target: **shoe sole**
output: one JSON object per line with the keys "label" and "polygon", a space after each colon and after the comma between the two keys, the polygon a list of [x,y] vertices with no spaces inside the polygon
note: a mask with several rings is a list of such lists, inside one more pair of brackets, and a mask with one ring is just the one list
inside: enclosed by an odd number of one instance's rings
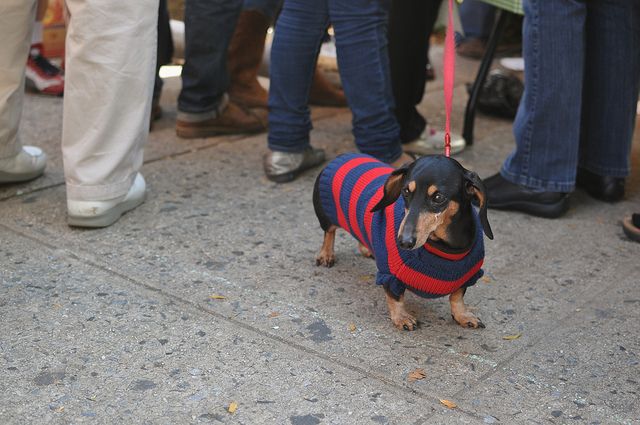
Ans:
{"label": "shoe sole", "polygon": [[506,210],[514,210],[545,218],[557,218],[565,214],[569,210],[568,194],[562,200],[552,204],[546,204],[534,203],[523,201],[511,202],[500,204],[492,203],[490,200],[488,207],[493,209]]}
{"label": "shoe sole", "polygon": [[27,173],[7,173],[0,170],[0,184],[9,183],[16,183],[27,182],[35,179],[39,177],[44,174],[44,169],[42,170],[29,172]]}
{"label": "shoe sole", "polygon": [[127,201],[117,205],[103,214],[102,215],[89,217],[68,215],[67,222],[69,226],[89,228],[100,228],[107,227],[119,220],[122,215],[142,204],[146,198],[146,191],[145,194],[140,198]]}
{"label": "shoe sole", "polygon": [[252,128],[248,128],[239,129],[236,127],[230,127],[220,126],[197,128],[189,128],[176,126],[176,133],[178,137],[186,139],[203,138],[222,135],[237,134],[254,134],[266,131],[266,127]]}

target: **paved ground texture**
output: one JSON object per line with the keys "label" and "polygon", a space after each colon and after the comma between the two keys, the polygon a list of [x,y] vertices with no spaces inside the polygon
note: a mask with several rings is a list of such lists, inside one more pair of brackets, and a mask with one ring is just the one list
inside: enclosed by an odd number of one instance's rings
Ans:
{"label": "paved ground texture", "polygon": [[[187,424],[210,423],[269,424],[636,424],[640,423],[640,244],[627,240],[620,228],[620,218],[640,208],[640,142],[636,139],[634,173],[629,182],[627,200],[615,205],[600,203],[577,191],[567,216],[557,220],[538,219],[515,213],[489,212],[496,240],[487,242],[486,275],[465,298],[488,327],[481,330],[463,329],[451,321],[447,299],[427,301],[410,295],[408,303],[423,325],[415,332],[398,332],[388,320],[383,291],[373,283],[375,263],[358,255],[355,241],[340,233],[336,246],[338,262],[333,269],[318,269],[313,261],[323,239],[310,203],[315,170],[289,185],[276,185],[264,179],[261,164],[267,136],[225,137],[186,141],[175,138],[174,123],[179,79],[170,79],[163,95],[164,117],[151,133],[143,171],[148,183],[148,202],[103,231],[71,229],[65,224],[65,200],[60,149],[62,99],[28,96],[22,130],[25,142],[43,146],[51,158],[45,177],[24,185],[0,187],[0,321],[0,424]],[[510,122],[479,116],[476,143],[458,158],[484,178],[496,171],[513,144]],[[326,148],[331,156],[354,149],[347,109],[314,109],[313,144]],[[477,63],[459,60],[453,126],[460,131],[465,97],[464,83],[470,81]],[[441,74],[420,106],[436,126],[443,123]],[[411,380],[418,368],[424,371],[423,379]]]}

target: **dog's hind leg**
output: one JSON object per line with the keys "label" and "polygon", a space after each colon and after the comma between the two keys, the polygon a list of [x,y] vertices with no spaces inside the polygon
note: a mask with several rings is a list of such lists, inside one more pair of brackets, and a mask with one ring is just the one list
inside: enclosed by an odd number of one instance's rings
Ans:
{"label": "dog's hind leg", "polygon": [[401,330],[412,331],[418,328],[418,322],[416,318],[405,309],[404,298],[404,294],[397,296],[391,293],[387,287],[385,286],[386,299],[391,319],[394,325]]}
{"label": "dog's hind leg", "polygon": [[463,298],[467,288],[460,288],[450,295],[449,300],[453,319],[460,325],[464,327],[475,328],[485,328],[485,326],[479,318],[469,311],[464,303]]}
{"label": "dog's hind leg", "polygon": [[319,253],[316,259],[316,265],[319,266],[323,265],[327,267],[332,267],[335,263],[334,245],[335,239],[335,234],[338,227],[333,225],[325,231],[323,244]]}

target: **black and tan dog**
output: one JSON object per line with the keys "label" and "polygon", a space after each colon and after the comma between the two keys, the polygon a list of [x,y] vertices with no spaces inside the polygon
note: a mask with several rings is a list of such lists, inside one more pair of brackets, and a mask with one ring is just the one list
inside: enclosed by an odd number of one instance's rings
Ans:
{"label": "black and tan dog", "polygon": [[[378,268],[376,283],[384,286],[392,322],[400,329],[415,330],[418,322],[404,307],[404,292],[406,288],[423,297],[434,298],[449,295],[452,316],[461,326],[476,328],[485,326],[464,304],[463,299],[467,287],[473,285],[482,275],[482,265],[484,257],[483,232],[492,240],[493,236],[487,217],[486,195],[482,181],[477,174],[462,167],[456,160],[440,155],[423,157],[398,169],[394,169],[370,156],[359,154],[347,154],[334,159],[320,174],[315,183],[313,199],[316,214],[325,233],[323,246],[317,258],[317,264],[330,267],[335,263],[334,248],[335,231],[340,227],[350,232],[360,243],[360,250],[365,255],[374,257]],[[474,198],[479,203],[479,213],[471,206]]]}

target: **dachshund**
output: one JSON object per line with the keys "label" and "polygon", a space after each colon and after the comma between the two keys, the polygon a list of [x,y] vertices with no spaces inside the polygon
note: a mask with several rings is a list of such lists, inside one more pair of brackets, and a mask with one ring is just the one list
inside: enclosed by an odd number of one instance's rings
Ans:
{"label": "dachshund", "polygon": [[[324,233],[324,241],[315,264],[330,267],[335,263],[334,247],[335,233],[338,228],[345,229],[359,241],[361,254],[375,259],[377,267],[376,283],[384,287],[391,320],[398,329],[415,330],[419,321],[405,309],[404,294],[406,288],[424,298],[436,298],[448,295],[453,319],[463,327],[484,328],[483,322],[467,309],[463,301],[466,288],[474,284],[483,274],[482,266],[484,258],[483,231],[490,240],[494,238],[487,216],[487,195],[482,181],[477,174],[464,168],[457,160],[441,155],[425,156],[396,169],[370,156],[362,154],[344,154],[331,161],[319,174],[314,185],[313,200],[315,212]],[[475,201],[479,205],[478,212],[472,205]]]}

